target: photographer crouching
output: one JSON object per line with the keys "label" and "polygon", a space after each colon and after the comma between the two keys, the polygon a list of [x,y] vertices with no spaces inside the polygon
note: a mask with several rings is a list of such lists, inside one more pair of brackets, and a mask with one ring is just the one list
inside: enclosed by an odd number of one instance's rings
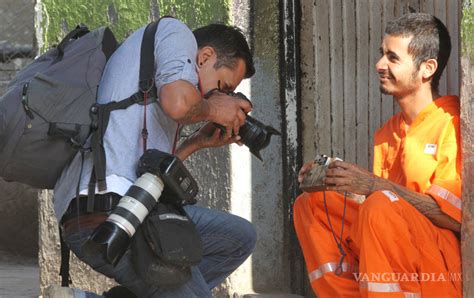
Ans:
{"label": "photographer crouching", "polygon": [[[243,34],[236,28],[223,25],[211,25],[191,31],[181,22],[172,18],[162,18],[157,28],[154,43],[155,66],[153,79],[157,95],[154,102],[142,105],[135,104],[125,109],[112,111],[102,141],[106,157],[105,180],[101,181],[96,177],[92,154],[86,151],[79,153],[65,169],[54,190],[54,206],[56,215],[61,224],[62,235],[66,244],[79,258],[97,271],[116,280],[131,297],[211,297],[211,290],[243,263],[255,246],[256,237],[254,228],[248,221],[227,213],[192,205],[195,193],[194,182],[181,163],[191,154],[203,148],[218,147],[241,141],[239,130],[244,124],[251,105],[248,101],[230,94],[244,78],[250,78],[255,72],[252,56]],[[141,28],[134,33],[116,50],[107,63],[98,92],[98,102],[102,104],[127,98],[139,90],[140,46],[145,28]],[[176,147],[182,125],[195,123],[205,121],[205,125]],[[66,289],[70,297],[103,297],[99,295],[74,289]],[[104,296],[113,297],[112,290]]]}

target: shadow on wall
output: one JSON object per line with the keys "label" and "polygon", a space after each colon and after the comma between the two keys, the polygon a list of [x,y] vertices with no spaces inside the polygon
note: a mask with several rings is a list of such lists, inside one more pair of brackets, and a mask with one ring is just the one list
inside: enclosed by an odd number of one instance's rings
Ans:
{"label": "shadow on wall", "polygon": [[37,257],[38,253],[38,190],[22,184],[13,182],[6,182],[0,179],[0,250],[7,251],[20,255],[33,257]]}

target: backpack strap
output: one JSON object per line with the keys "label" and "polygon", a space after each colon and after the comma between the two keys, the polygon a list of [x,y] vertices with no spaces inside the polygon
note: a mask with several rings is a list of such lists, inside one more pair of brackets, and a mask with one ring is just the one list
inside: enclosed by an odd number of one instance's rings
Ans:
{"label": "backpack strap", "polygon": [[[127,98],[118,102],[113,101],[106,104],[96,104],[92,106],[90,111],[92,121],[93,131],[91,139],[91,143],[93,159],[93,171],[95,179],[92,176],[89,184],[88,203],[88,211],[92,212],[95,188],[96,181],[100,192],[106,189],[106,159],[103,139],[107,127],[111,112],[120,109],[125,109],[134,104],[140,103],[144,102],[144,98],[157,98],[157,93],[154,81],[154,68],[155,64],[154,47],[156,31],[159,23],[161,19],[151,23],[145,29],[141,45],[139,85],[139,91]],[[147,101],[146,104],[152,103],[154,101]]]}
{"label": "backpack strap", "polygon": [[66,46],[71,39],[76,39],[90,32],[87,26],[83,25],[77,25],[75,29],[69,32],[62,40],[57,47],[58,55],[56,59],[56,62],[61,60],[63,58],[64,54],[64,50]]}
{"label": "backpack strap", "polygon": [[145,29],[143,37],[141,46],[140,61],[139,84],[139,89],[138,93],[144,94],[149,92],[154,86],[155,88],[154,79],[155,75],[154,71],[155,61],[154,52],[155,34],[159,23],[162,18],[156,22],[150,23]]}
{"label": "backpack strap", "polygon": [[69,273],[69,269],[70,251],[62,236],[62,232],[60,228],[59,229],[60,246],[61,254],[60,274],[61,278],[61,286],[64,287],[69,287],[72,281],[71,280]]}

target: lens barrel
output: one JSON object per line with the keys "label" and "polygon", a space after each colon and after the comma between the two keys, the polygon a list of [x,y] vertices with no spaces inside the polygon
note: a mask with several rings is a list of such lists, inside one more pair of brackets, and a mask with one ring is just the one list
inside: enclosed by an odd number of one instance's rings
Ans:
{"label": "lens barrel", "polygon": [[[263,149],[270,143],[271,135],[281,135],[281,133],[273,127],[266,125],[252,117],[246,114],[245,124],[241,126],[239,130],[239,134],[241,138],[241,142],[249,148],[250,152],[260,160],[263,161],[259,151]],[[244,94],[240,92],[235,93],[233,92],[228,93],[228,95],[240,98],[249,102],[253,106],[251,101]],[[223,92],[218,89],[216,90],[213,89],[207,93],[207,98],[215,91]],[[224,126],[214,123],[219,128],[225,133],[226,129]]]}
{"label": "lens barrel", "polygon": [[160,177],[150,173],[145,173],[139,177],[122,198],[104,223],[99,226],[93,233],[83,247],[83,251],[86,256],[91,256],[102,255],[107,262],[114,265],[118,262],[125,252],[129,245],[134,234],[139,226],[158,201],[164,188],[164,184]]}
{"label": "lens barrel", "polygon": [[241,142],[248,147],[251,153],[259,159],[262,160],[262,158],[260,154],[260,150],[264,149],[270,143],[271,135],[280,135],[280,132],[273,128],[262,123],[251,116],[247,115],[246,117],[245,124],[240,128],[239,133],[241,137]]}

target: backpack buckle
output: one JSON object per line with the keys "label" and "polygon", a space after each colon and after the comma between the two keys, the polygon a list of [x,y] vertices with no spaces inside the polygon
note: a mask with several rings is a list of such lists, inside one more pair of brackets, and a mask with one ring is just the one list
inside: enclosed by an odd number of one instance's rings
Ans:
{"label": "backpack buckle", "polygon": [[90,128],[94,130],[98,128],[98,118],[99,104],[96,103],[92,105],[89,111],[90,119],[91,117],[91,121]]}
{"label": "backpack buckle", "polygon": [[143,80],[139,82],[139,90],[143,93],[149,93],[155,85],[153,77],[152,79]]}

